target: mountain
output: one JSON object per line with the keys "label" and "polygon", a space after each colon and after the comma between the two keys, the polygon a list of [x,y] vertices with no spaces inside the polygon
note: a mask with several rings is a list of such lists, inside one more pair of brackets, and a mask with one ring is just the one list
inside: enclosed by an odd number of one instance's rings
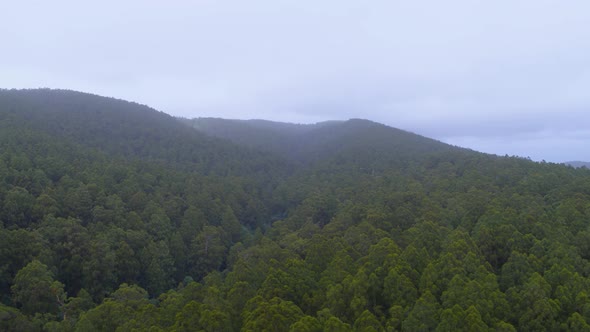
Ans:
{"label": "mountain", "polygon": [[495,156],[464,149],[367,120],[356,119],[307,125],[286,124],[260,120],[178,119],[139,104],[72,91],[43,89],[39,90],[0,90],[0,331],[264,331],[441,330],[498,331],[587,330],[590,322],[590,246],[590,170],[561,164],[537,163],[521,158]]}
{"label": "mountain", "polygon": [[[186,254],[196,235],[206,227],[211,232],[228,223],[234,225],[223,231],[224,245],[237,240],[242,229],[255,229],[269,223],[273,190],[290,172],[289,166],[279,158],[267,153],[245,148],[198,133],[170,116],[139,104],[72,91],[43,89],[39,90],[0,90],[0,231],[4,249],[0,249],[0,287],[1,301],[8,302],[12,281],[18,270],[34,257],[44,255],[44,263],[52,263],[57,276],[70,294],[77,294],[82,287],[95,299],[101,299],[112,290],[114,282],[126,280],[160,292],[172,286],[175,279],[182,279],[189,269],[202,269],[189,262]],[[120,249],[122,244],[134,253],[129,263],[142,275],[130,279],[119,272],[116,277],[112,260],[89,270],[86,264],[101,264],[103,249],[110,251]],[[180,265],[166,266],[166,272],[160,271],[159,283],[148,282],[145,269],[151,264],[140,256],[156,248],[164,250],[168,265],[176,257],[184,257],[184,261],[174,261]],[[114,229],[142,231],[143,235],[133,241],[128,233],[110,234]],[[70,240],[70,249],[56,249]],[[105,273],[102,282],[91,275]],[[43,243],[29,238],[38,233]],[[18,257],[12,254],[14,250],[20,250]]]}
{"label": "mountain", "polygon": [[37,89],[33,90],[0,90],[0,124],[5,128],[19,127],[49,135],[57,139],[67,141],[111,155],[123,157],[166,162],[197,167],[203,172],[227,173],[232,172],[253,172],[266,170],[266,166],[276,161],[267,160],[251,164],[251,154],[259,154],[261,159],[274,157],[249,149],[240,148],[220,140],[213,139],[178,123],[173,117],[140,104],[73,91],[63,90]]}
{"label": "mountain", "polygon": [[566,165],[568,165],[572,166],[576,168],[579,168],[584,167],[590,169],[590,162],[576,161],[571,161],[569,162],[565,162]]}
{"label": "mountain", "polygon": [[353,119],[346,121],[331,121],[305,125],[274,122],[261,120],[229,120],[210,118],[197,118],[183,121],[201,132],[210,136],[226,139],[240,145],[251,147],[281,155],[289,159],[304,162],[315,162],[328,158],[356,157],[356,163],[361,163],[390,156],[389,162],[394,162],[406,159],[412,155],[459,150],[446,144],[411,133],[367,120]]}
{"label": "mountain", "polygon": [[230,120],[215,118],[197,118],[195,119],[181,119],[181,121],[207,135],[228,140],[240,145],[251,147],[283,155],[288,157],[292,153],[285,148],[291,147],[296,138],[311,130],[316,126],[321,126],[321,124],[313,125],[305,125],[275,122],[263,120]]}

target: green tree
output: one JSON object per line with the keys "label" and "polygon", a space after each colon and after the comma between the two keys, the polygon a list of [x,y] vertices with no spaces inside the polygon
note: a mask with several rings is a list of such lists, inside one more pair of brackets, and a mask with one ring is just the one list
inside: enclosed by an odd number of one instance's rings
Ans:
{"label": "green tree", "polygon": [[291,325],[289,331],[294,332],[322,332],[323,330],[322,324],[314,317],[308,316],[304,316],[296,322]]}
{"label": "green tree", "polygon": [[6,225],[16,225],[19,227],[28,227],[32,219],[33,207],[35,203],[35,199],[25,188],[15,187],[6,193],[1,212]]}
{"label": "green tree", "polygon": [[339,319],[336,317],[332,316],[325,322],[324,327],[324,331],[327,332],[345,332],[352,331],[352,329],[349,324],[347,324],[343,322]]}
{"label": "green tree", "polygon": [[567,323],[567,329],[570,331],[590,331],[590,326],[586,321],[579,313],[575,312],[568,318]]}
{"label": "green tree", "polygon": [[373,332],[383,331],[383,328],[381,324],[374,314],[367,310],[365,310],[356,320],[353,327],[357,331],[367,331],[365,332],[375,331]]}
{"label": "green tree", "polygon": [[223,239],[224,234],[221,228],[213,226],[205,226],[201,232],[194,239],[191,244],[191,251],[192,255],[190,259],[192,266],[192,271],[191,275],[198,277],[204,276],[206,273],[219,268],[223,262],[226,249]]}
{"label": "green tree", "polygon": [[438,324],[440,312],[440,305],[434,296],[427,290],[422,295],[415,304],[408,316],[402,323],[402,330],[407,331],[425,331],[434,330]]}
{"label": "green tree", "polygon": [[267,301],[258,296],[249,301],[244,312],[244,322],[243,331],[288,331],[290,326],[301,319],[304,315],[300,308],[296,306],[293,302],[283,300],[279,298],[274,298]]}
{"label": "green tree", "polygon": [[19,271],[16,276],[12,288],[14,302],[19,306],[24,313],[31,315],[38,313],[48,313],[57,314],[65,303],[66,296],[61,283],[53,279],[53,274],[49,271],[48,267],[37,260],[33,260]]}
{"label": "green tree", "polygon": [[459,305],[455,305],[451,308],[445,309],[441,312],[440,318],[440,322],[436,328],[436,332],[447,332],[460,331],[463,326],[463,321],[465,317],[465,312]]}
{"label": "green tree", "polygon": [[417,299],[417,291],[411,280],[405,275],[398,272],[396,268],[391,268],[384,281],[383,292],[388,304],[390,305],[400,305],[403,307],[409,307],[413,305]]}
{"label": "green tree", "polygon": [[123,284],[98,306],[83,313],[75,327],[76,331],[114,331],[128,322],[141,312],[140,309],[149,305],[147,292],[139,286]]}

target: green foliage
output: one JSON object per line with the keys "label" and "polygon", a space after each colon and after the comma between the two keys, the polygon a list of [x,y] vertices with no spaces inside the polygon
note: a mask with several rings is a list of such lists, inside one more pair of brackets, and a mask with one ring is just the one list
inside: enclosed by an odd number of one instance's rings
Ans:
{"label": "green foliage", "polygon": [[48,313],[57,314],[64,303],[66,296],[63,289],[63,285],[59,281],[55,281],[52,274],[48,269],[48,267],[37,260],[33,260],[19,271],[16,275],[12,289],[14,303],[20,307],[23,313],[31,315],[38,313]]}
{"label": "green foliage", "polygon": [[0,331],[489,331],[587,331],[590,320],[590,171],[511,157],[497,157],[465,150],[365,120],[355,120],[307,125],[291,125],[260,121],[190,120],[180,121],[141,105],[69,91],[39,90],[0,90]]}
{"label": "green foliage", "polygon": [[402,329],[405,331],[427,331],[435,329],[438,324],[440,312],[440,305],[434,296],[427,290],[415,303],[407,318],[402,322]]}
{"label": "green foliage", "polygon": [[304,316],[300,308],[296,306],[293,302],[283,300],[276,297],[268,301],[265,300],[260,297],[255,297],[246,304],[246,308],[243,313],[244,317],[244,322],[243,331],[288,331],[290,326],[297,322]]}
{"label": "green foliage", "polygon": [[353,327],[357,331],[368,331],[366,332],[372,331],[376,332],[378,331],[382,331],[383,329],[380,322],[377,319],[370,311],[366,310],[355,320]]}
{"label": "green foliage", "polygon": [[299,320],[290,326],[290,327],[289,331],[296,332],[319,332],[323,331],[322,324],[314,317],[308,316],[304,316]]}

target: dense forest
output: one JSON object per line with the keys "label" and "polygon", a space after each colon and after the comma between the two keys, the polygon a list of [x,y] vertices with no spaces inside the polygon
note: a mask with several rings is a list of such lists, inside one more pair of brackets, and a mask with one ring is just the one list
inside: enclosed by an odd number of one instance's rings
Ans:
{"label": "dense forest", "polygon": [[305,125],[214,119],[178,119],[140,104],[71,91],[42,89],[36,90],[0,90],[0,331],[590,331],[590,169],[490,155],[448,145],[398,129],[361,119]]}

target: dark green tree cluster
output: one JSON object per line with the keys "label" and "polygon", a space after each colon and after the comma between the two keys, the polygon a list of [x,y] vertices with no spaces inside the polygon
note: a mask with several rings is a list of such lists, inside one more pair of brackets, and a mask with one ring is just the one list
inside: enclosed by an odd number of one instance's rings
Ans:
{"label": "dark green tree cluster", "polygon": [[[16,331],[589,331],[590,317],[590,171],[512,157],[496,157],[465,150],[363,120],[357,120],[302,127],[261,122],[249,123],[232,122],[227,128],[239,128],[228,137],[222,119],[214,126],[218,136],[239,142],[242,135],[248,147],[205,136],[172,118],[140,105],[68,91],[41,90],[1,91],[0,99],[0,330]],[[264,145],[260,125],[279,139]]]}

